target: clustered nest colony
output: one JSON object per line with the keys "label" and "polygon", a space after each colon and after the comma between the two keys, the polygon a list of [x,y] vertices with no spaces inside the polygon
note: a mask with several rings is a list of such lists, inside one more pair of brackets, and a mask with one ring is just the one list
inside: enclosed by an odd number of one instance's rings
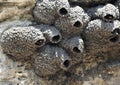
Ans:
{"label": "clustered nest colony", "polygon": [[[101,5],[96,7],[93,7],[87,10],[87,12],[80,6],[78,5],[74,7],[68,2],[72,3],[73,1],[75,6],[75,0],[38,0],[33,10],[33,15],[37,25],[33,26],[21,27],[13,27],[3,32],[1,36],[1,45],[5,53],[12,56],[17,60],[22,59],[29,57],[33,58],[34,63],[32,63],[36,74],[40,76],[44,76],[53,75],[57,72],[61,70],[65,70],[66,71],[71,68],[76,64],[82,62],[84,66],[87,63],[92,63],[97,62],[97,64],[108,61],[110,58],[119,59],[120,55],[120,27],[119,14],[120,16],[118,7],[112,4]],[[84,0],[84,2],[88,4],[92,2],[87,2],[88,0]],[[96,3],[102,1],[100,0],[96,0]],[[78,0],[77,0],[80,4],[82,0]],[[103,4],[106,0],[102,0]],[[107,0],[107,2],[109,1],[111,0]],[[93,61],[90,60],[93,59]]]}

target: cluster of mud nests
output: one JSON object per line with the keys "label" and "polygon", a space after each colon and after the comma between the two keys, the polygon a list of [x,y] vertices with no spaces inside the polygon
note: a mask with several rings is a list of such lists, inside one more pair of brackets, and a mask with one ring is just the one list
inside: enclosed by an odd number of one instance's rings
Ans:
{"label": "cluster of mud nests", "polygon": [[[120,0],[38,0],[33,10],[34,24],[26,26],[14,26],[2,32],[0,41],[3,52],[8,55],[8,57],[15,61],[25,62],[29,62],[31,65],[30,69],[34,70],[35,74],[40,78],[45,80],[50,83],[46,85],[82,85],[82,82],[85,85],[93,85],[92,83],[87,84],[81,81],[89,81],[90,78],[99,77],[106,81],[111,79],[114,75],[116,69],[119,69],[120,63],[120,20],[119,22],[120,16]],[[113,85],[119,85],[118,83]],[[108,85],[107,83],[104,85]],[[95,85],[99,85],[99,84],[95,84]]]}

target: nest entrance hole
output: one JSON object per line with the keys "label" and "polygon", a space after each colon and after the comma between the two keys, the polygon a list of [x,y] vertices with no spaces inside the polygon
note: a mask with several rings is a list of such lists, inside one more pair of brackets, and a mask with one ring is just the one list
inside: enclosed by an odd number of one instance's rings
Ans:
{"label": "nest entrance hole", "polygon": [[67,9],[63,8],[62,7],[59,11],[60,15],[67,15],[68,13]]}
{"label": "nest entrance hole", "polygon": [[107,14],[104,18],[104,19],[109,20],[113,20],[114,18],[114,16],[110,14]]}
{"label": "nest entrance hole", "polygon": [[69,60],[65,60],[63,64],[66,68],[68,68],[70,64],[70,61]]}
{"label": "nest entrance hole", "polygon": [[74,27],[81,27],[81,25],[82,25],[80,21],[76,21],[74,24]]}
{"label": "nest entrance hole", "polygon": [[52,40],[53,42],[57,42],[60,41],[60,35],[57,35],[53,37]]}
{"label": "nest entrance hole", "polygon": [[119,36],[117,35],[116,35],[109,40],[112,42],[117,42],[119,40]]}
{"label": "nest entrance hole", "polygon": [[35,45],[36,45],[40,46],[44,44],[45,40],[43,39],[41,39],[37,41],[36,40]]}
{"label": "nest entrance hole", "polygon": [[73,50],[73,52],[80,53],[81,52],[78,47],[74,47]]}

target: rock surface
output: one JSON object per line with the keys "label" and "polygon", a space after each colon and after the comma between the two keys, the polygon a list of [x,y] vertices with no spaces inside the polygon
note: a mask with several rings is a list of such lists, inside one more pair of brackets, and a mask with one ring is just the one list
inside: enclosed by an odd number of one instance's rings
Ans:
{"label": "rock surface", "polygon": [[0,22],[2,22],[7,20],[11,21],[9,20],[19,19],[23,19],[24,20],[28,19],[32,19],[31,13],[32,14],[31,10],[32,10],[36,2],[35,0],[0,0]]}

